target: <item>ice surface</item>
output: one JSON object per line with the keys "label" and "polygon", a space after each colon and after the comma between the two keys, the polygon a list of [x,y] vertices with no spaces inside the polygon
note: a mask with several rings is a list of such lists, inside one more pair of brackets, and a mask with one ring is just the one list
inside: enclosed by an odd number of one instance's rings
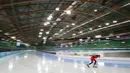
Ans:
{"label": "ice surface", "polygon": [[37,56],[35,52],[28,52],[30,53],[26,52],[28,53],[23,53],[15,55],[13,55],[6,57],[0,58],[0,73],[130,73],[130,68],[125,68],[115,67],[117,66],[113,67],[107,67],[102,64],[104,63],[98,63],[101,65],[97,67],[99,68],[89,68],[83,63],[85,62],[80,63],[80,64],[76,62],[71,63],[67,62],[63,62],[65,61],[61,59],[60,58],[56,60],[50,59],[48,60],[45,56],[41,57]]}

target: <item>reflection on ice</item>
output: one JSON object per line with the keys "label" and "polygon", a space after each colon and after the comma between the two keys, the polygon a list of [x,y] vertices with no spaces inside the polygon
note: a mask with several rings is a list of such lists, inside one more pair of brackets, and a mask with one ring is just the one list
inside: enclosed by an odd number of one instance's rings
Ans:
{"label": "reflection on ice", "polygon": [[45,69],[46,72],[48,72],[48,66],[46,66]]}
{"label": "reflection on ice", "polygon": [[42,71],[38,71],[38,73],[44,73]]}
{"label": "reflection on ice", "polygon": [[[72,60],[70,60],[67,62],[65,58],[60,57],[56,60],[51,60],[44,57],[45,58],[38,57],[34,55],[30,54],[26,54],[24,53],[17,56],[15,54],[12,58],[12,55],[11,58],[9,57],[4,58],[6,59],[2,58],[0,60],[0,65],[1,63],[0,69],[1,69],[0,73],[111,73],[112,70],[113,72],[114,73],[126,73],[130,72],[129,70],[130,70],[129,68],[121,68],[117,66],[119,65],[115,65],[115,64],[111,67],[104,66],[104,62],[100,61],[98,61],[98,66],[99,64],[98,68],[94,68],[92,67],[93,65],[90,66],[90,68],[87,67],[85,63],[87,62],[85,61],[81,61],[74,59],[71,63],[67,63]],[[23,59],[26,58],[28,59]],[[15,61],[18,60],[20,61]]]}
{"label": "reflection on ice", "polygon": [[74,68],[76,69],[78,66],[77,62],[74,63]]}
{"label": "reflection on ice", "polygon": [[56,65],[53,66],[56,67]]}
{"label": "reflection on ice", "polygon": [[64,62],[63,58],[61,61],[62,62]]}
{"label": "reflection on ice", "polygon": [[58,59],[59,63],[61,60],[61,58],[59,56]]}
{"label": "reflection on ice", "polygon": [[38,71],[42,71],[40,70],[42,69],[40,64],[37,64],[37,67]]}
{"label": "reflection on ice", "polygon": [[28,58],[27,54],[26,56],[25,54],[24,59]]}
{"label": "reflection on ice", "polygon": [[92,69],[93,73],[96,73],[95,69]]}
{"label": "reflection on ice", "polygon": [[103,66],[104,66],[104,62],[98,62],[98,65]]}
{"label": "reflection on ice", "polygon": [[51,66],[52,64],[52,59],[50,62]]}
{"label": "reflection on ice", "polygon": [[44,61],[46,60],[42,60],[42,65],[44,66],[46,62]]}
{"label": "reflection on ice", "polygon": [[63,73],[63,69],[62,70],[61,68],[60,73]]}
{"label": "reflection on ice", "polygon": [[8,69],[11,71],[13,68],[14,67],[12,62],[9,62]]}
{"label": "reflection on ice", "polygon": [[85,70],[85,67],[83,66],[82,65],[81,69],[84,73]]}
{"label": "reflection on ice", "polygon": [[20,59],[20,57],[19,56],[15,56],[15,59],[16,61]]}

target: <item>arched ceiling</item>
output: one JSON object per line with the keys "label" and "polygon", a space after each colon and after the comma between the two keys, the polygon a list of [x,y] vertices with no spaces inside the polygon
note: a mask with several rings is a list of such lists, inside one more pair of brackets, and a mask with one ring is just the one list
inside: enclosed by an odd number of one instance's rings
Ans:
{"label": "arched ceiling", "polygon": [[[126,33],[130,32],[130,0],[0,0],[0,39],[4,38],[12,41],[11,37],[14,36],[17,38],[14,40],[20,40],[24,42],[32,44],[37,43],[44,40],[43,38],[45,37],[48,39],[45,41],[51,40],[55,41],[59,40],[63,41],[63,39],[68,41],[68,39],[72,41],[74,41],[81,38],[93,37],[96,35],[109,36],[111,33],[115,35],[117,34]],[[46,19],[52,14],[52,19],[50,20]],[[41,37],[39,37],[39,32],[43,32],[42,33]],[[57,12],[56,8],[60,8]],[[67,14],[67,13],[71,13],[72,14]],[[40,30],[43,29],[43,31]],[[48,24],[45,23],[47,22]]]}

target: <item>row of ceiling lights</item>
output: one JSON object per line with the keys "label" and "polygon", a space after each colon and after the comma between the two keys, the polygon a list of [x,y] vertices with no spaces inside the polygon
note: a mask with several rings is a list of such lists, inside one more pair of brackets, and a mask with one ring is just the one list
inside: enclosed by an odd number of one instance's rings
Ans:
{"label": "row of ceiling lights", "polygon": [[[59,32],[54,34],[55,35],[57,35],[65,29],[60,29],[60,31]],[[66,27],[65,28],[71,27],[69,26],[71,25],[66,25]],[[75,23],[70,24],[73,26],[75,26]]]}
{"label": "row of ceiling lights", "polygon": [[[23,42],[20,40],[18,38],[17,40],[15,36],[11,36],[10,38],[19,42]],[[4,35],[9,36],[9,33],[4,33]],[[1,29],[0,32],[3,32]],[[5,40],[3,37],[2,40]],[[8,40],[7,40],[5,41],[10,41]]]}
{"label": "row of ceiling lights", "polygon": [[[110,25],[110,23],[105,23],[106,26]],[[71,35],[75,36],[77,34],[74,33]],[[81,34],[84,32],[82,31],[78,32]],[[59,33],[55,33],[54,35],[59,35]],[[75,26],[75,23],[70,24],[74,26]],[[117,21],[113,21],[113,23],[117,23]],[[93,28],[89,28],[89,30],[93,30]],[[60,29],[60,32],[64,31],[62,30],[64,29]],[[102,26],[101,25],[97,26],[101,28]],[[69,25],[66,25],[66,27],[69,27]]]}
{"label": "row of ceiling lights", "polygon": [[[47,22],[46,23],[45,21],[44,26],[46,26],[50,24],[50,22],[49,22],[53,17],[53,14],[50,14],[47,18],[47,20],[50,20]],[[39,36],[37,37],[42,37],[43,32],[42,34],[43,30],[42,28],[40,32],[39,31]],[[63,12],[66,12],[67,14],[71,14],[71,11],[69,10]],[[61,9],[58,7],[54,9],[57,11],[59,11]],[[55,20],[58,21],[62,21],[60,20],[62,19],[58,18]],[[55,23],[57,22],[53,23],[53,25],[57,25],[57,23]],[[49,31],[47,31],[46,34],[49,34]],[[43,37],[44,40],[48,39],[44,37]],[[62,31],[61,29],[60,31]],[[67,27],[68,27],[68,26],[67,25]],[[56,33],[56,35],[57,35],[57,34]]]}
{"label": "row of ceiling lights", "polygon": [[[103,36],[99,35],[96,35],[95,38],[101,38]],[[110,23],[105,23],[106,26],[110,25]],[[100,25],[97,27],[101,28],[103,26]],[[73,33],[72,36],[75,36],[77,34]],[[78,32],[81,34],[84,32],[82,31]],[[117,21],[113,21],[113,23],[117,23]],[[89,30],[93,30],[93,28],[89,28]],[[55,34],[58,35],[58,34],[59,33]],[[110,38],[105,38],[108,39]]]}
{"label": "row of ceiling lights", "polygon": [[[105,23],[106,26],[110,25],[110,23]],[[97,27],[101,28],[103,26],[100,25]],[[113,23],[117,23],[116,19],[114,22],[113,20]],[[82,31],[78,32],[81,34],[84,32]],[[60,33],[56,33],[53,35],[58,35]],[[89,28],[89,30],[93,30],[93,28]],[[60,32],[64,31],[62,30],[64,29],[60,29]],[[76,23],[72,23],[73,27],[75,24]],[[66,28],[70,26],[68,25],[66,25]],[[95,8],[94,12],[98,11],[96,10]],[[74,36],[77,34],[74,34],[76,33],[72,34]]]}
{"label": "row of ceiling lights", "polygon": [[[63,11],[66,12],[69,16],[71,14],[72,10],[65,10],[67,11]],[[97,12],[99,10],[95,9],[94,8],[94,12]],[[75,26],[75,23],[70,24],[74,26]],[[69,27],[71,25],[66,25],[66,27]],[[56,8],[57,12],[59,8]],[[53,34],[56,35],[58,35],[58,33]],[[61,31],[62,30],[64,29],[60,29],[60,33]],[[73,34],[71,35],[75,35],[77,34]],[[106,24],[109,25],[109,23]],[[92,28],[89,29],[92,30]],[[79,32],[82,33],[82,32],[83,31]],[[100,25],[99,27],[101,27]]]}
{"label": "row of ceiling lights", "polygon": [[[106,26],[109,26],[111,24],[109,23],[105,23]],[[113,22],[114,24],[118,22],[116,21],[115,19]],[[103,26],[100,25],[97,27],[101,28]],[[94,30],[92,29],[94,28],[89,28],[90,31]],[[84,31],[79,31],[80,34],[84,33],[82,32]],[[75,36],[77,34],[73,33],[72,36]]]}
{"label": "row of ceiling lights", "polygon": [[[40,29],[39,36],[37,37],[42,37],[43,33],[44,30],[42,29]],[[49,32],[49,31],[47,31],[46,33],[48,36]],[[44,37],[43,36],[43,38],[44,38]]]}
{"label": "row of ceiling lights", "polygon": [[[51,13],[47,18],[47,20],[51,20],[53,17],[53,15]],[[72,10],[65,10],[64,12],[69,15],[70,15]],[[50,24],[50,22],[45,22],[44,24],[45,26]],[[58,7],[54,10],[59,11],[61,9]],[[56,21],[61,21],[61,19],[59,18],[57,18]],[[97,12],[97,9],[94,9],[94,12]],[[116,23],[118,21],[113,21],[113,23]],[[58,23],[53,23],[53,25],[56,25]],[[62,29],[59,31],[62,32],[64,30]],[[75,25],[75,23],[72,23],[72,25]],[[106,25],[109,25],[109,23],[106,23]],[[66,27],[69,27],[69,25],[66,25]],[[98,27],[102,27],[100,24]],[[92,30],[92,28],[89,28],[89,30]],[[49,32],[46,32],[46,34],[49,34]],[[58,35],[58,33],[53,34],[56,35]],[[81,33],[82,33],[82,31],[78,32]],[[39,37],[41,37],[40,34]],[[75,35],[77,34],[72,34]]]}
{"label": "row of ceiling lights", "polygon": [[[13,36],[11,37],[10,38],[18,42],[23,42],[20,40],[15,38],[17,37]],[[3,38],[0,40],[3,40],[10,41]]]}
{"label": "row of ceiling lights", "polygon": [[[59,33],[63,31],[65,29],[60,29]],[[71,27],[69,26],[71,25],[66,25],[66,27],[65,28]],[[75,23],[70,24],[73,26],[75,26]]]}
{"label": "row of ceiling lights", "polygon": [[[50,24],[50,22],[49,22],[53,17],[53,14],[50,14],[47,18],[47,20],[50,20],[47,22],[45,22],[44,25],[46,26]],[[65,10],[64,12],[69,15],[71,14],[71,10]],[[59,11],[61,9],[58,7],[54,10]],[[56,21],[61,21],[61,19],[59,18],[57,18]],[[52,23],[55,25],[56,25],[56,23]]]}
{"label": "row of ceiling lights", "polygon": [[[72,3],[73,4],[69,6],[61,15],[65,15],[64,14],[70,15],[72,12],[72,8],[75,4],[76,6],[77,1],[76,1]],[[61,9],[58,7],[54,9],[57,11],[59,11]],[[56,21],[61,21],[61,19],[59,18],[57,18]],[[56,33],[53,35],[58,35],[60,33]],[[58,23],[53,23],[53,25],[56,25]],[[62,30],[64,29],[60,29],[60,32],[64,31]],[[76,23],[72,23],[73,27],[75,24]],[[66,28],[71,26],[67,25]],[[51,18],[52,18],[52,16],[48,16]],[[51,38],[52,38],[52,37],[51,36]]]}
{"label": "row of ceiling lights", "polygon": [[[99,10],[95,9],[94,8],[94,12],[97,12]],[[111,23],[107,23],[104,25],[109,25]],[[99,25],[98,27],[101,28],[103,26]],[[117,21],[113,21],[113,23],[117,23]],[[89,30],[92,30],[92,28],[89,28]],[[100,8],[102,8],[101,6]],[[74,33],[74,35],[75,35],[75,34]]]}

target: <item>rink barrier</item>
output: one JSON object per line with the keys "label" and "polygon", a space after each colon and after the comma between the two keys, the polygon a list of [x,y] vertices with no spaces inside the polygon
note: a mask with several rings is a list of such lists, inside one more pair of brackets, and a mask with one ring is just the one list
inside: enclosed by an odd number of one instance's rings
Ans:
{"label": "rink barrier", "polygon": [[18,50],[20,51],[16,51],[4,52],[0,52],[0,58],[7,56],[14,54],[21,53],[19,52],[24,52],[24,50]]}
{"label": "rink barrier", "polygon": [[[55,54],[51,54],[42,52],[36,52],[36,55],[42,58],[44,58],[50,60],[55,60],[61,62],[75,63],[80,64],[88,64],[89,62],[89,58],[79,58],[81,59],[75,58],[61,57],[56,56]],[[97,59],[99,67],[100,66],[104,66],[117,67],[126,68],[130,68],[130,61],[122,60],[115,60],[101,59]]]}
{"label": "rink barrier", "polygon": [[[79,51],[69,51],[65,50],[67,51],[58,51],[55,53],[59,56],[63,56],[61,55],[65,56],[69,56],[73,57],[77,56],[82,57],[89,57],[89,55],[97,54],[101,56],[102,57],[116,57],[116,58],[121,57],[124,58],[122,57],[126,58],[126,57],[130,58],[130,50],[108,50],[110,51],[106,50],[102,51],[104,50],[99,50],[95,51],[97,50],[93,51],[92,50],[86,51],[81,50]],[[120,55],[120,53],[121,53],[121,54]]]}
{"label": "rink barrier", "polygon": [[70,48],[64,47],[65,48],[61,47],[63,48],[57,48],[54,50],[59,51],[91,51],[89,50],[94,51],[99,51],[97,50],[101,51],[99,50],[105,50],[109,51],[114,50],[130,50],[130,48],[86,48],[88,47],[84,48],[72,48],[68,47]]}

